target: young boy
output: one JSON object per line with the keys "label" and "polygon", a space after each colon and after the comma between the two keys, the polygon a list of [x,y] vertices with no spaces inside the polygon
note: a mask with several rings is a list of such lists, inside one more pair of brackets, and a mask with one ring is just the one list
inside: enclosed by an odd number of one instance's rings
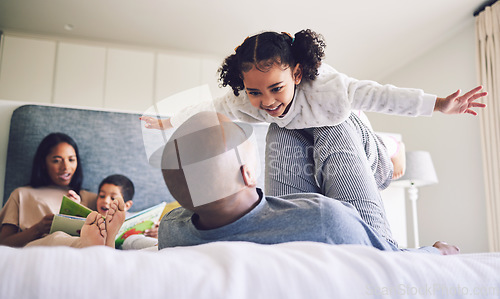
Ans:
{"label": "young boy", "polygon": [[125,204],[125,211],[127,211],[132,207],[133,203],[132,199],[134,195],[135,191],[134,186],[131,180],[125,176],[119,174],[115,174],[109,176],[102,180],[98,188],[98,193],[96,203],[96,208],[97,212],[106,217],[111,204],[115,198],[119,196],[122,197]]}
{"label": "young boy", "polygon": [[[134,186],[131,180],[125,176],[118,174],[114,174],[103,179],[99,186],[96,204],[97,212],[104,216],[106,216],[111,205],[116,197],[122,197],[124,202],[124,210],[127,211],[132,207],[133,203],[132,199],[135,192]],[[158,229],[159,223],[155,223],[151,229],[147,229],[144,233],[144,236],[155,238],[158,239]]]}
{"label": "young boy", "polygon": [[[133,204],[132,199],[136,190],[131,180],[125,176],[119,174],[115,174],[107,177],[100,182],[98,189],[98,193],[96,201],[96,212],[93,212],[88,216],[80,237],[73,237],[61,232],[55,232],[40,240],[29,243],[27,246],[67,246],[79,248],[95,245],[104,245],[115,248],[115,237],[123,223],[126,215],[126,211],[130,209]],[[158,228],[154,227],[149,234],[157,234]],[[115,217],[115,221],[111,220]]]}

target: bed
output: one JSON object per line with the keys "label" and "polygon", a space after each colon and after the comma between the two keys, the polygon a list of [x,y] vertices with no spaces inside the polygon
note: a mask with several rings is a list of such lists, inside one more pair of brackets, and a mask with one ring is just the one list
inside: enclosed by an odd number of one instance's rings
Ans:
{"label": "bed", "polygon": [[[243,242],[217,242],[198,246],[166,249],[159,251],[154,248],[136,251],[124,251],[101,247],[78,249],[63,247],[31,247],[19,249],[0,246],[0,298],[154,298],[359,298],[366,297],[443,298],[500,297],[500,253],[483,253],[449,256],[404,252],[384,252],[368,247],[352,245],[336,246],[310,242],[295,242],[273,245],[262,245]],[[158,136],[151,132],[144,135],[137,114],[131,113],[25,104],[12,113],[5,171],[4,202],[15,187],[24,185],[29,174],[32,157],[40,140],[49,133],[56,131],[67,133],[77,141],[84,167],[84,188],[95,192],[100,179],[112,173],[121,173],[131,177],[137,189],[133,209],[137,211],[161,202],[173,200],[164,184],[159,170],[149,165],[147,155]],[[254,125],[262,156],[267,127],[263,125]]]}

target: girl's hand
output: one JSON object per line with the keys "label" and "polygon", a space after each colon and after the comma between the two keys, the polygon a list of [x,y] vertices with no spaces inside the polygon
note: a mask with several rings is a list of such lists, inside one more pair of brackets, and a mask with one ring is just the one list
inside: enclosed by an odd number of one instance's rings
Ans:
{"label": "girl's hand", "polygon": [[79,195],[74,191],[73,190],[69,190],[68,194],[66,196],[76,202],[80,204],[81,204],[81,199]]}
{"label": "girl's hand", "polygon": [[164,130],[169,129],[173,127],[170,122],[170,119],[161,119],[153,117],[147,116],[141,116],[140,119],[141,120],[145,122],[145,128],[152,129]]}
{"label": "girl's hand", "polygon": [[49,215],[44,216],[38,223],[34,225],[35,229],[37,232],[39,236],[43,236],[44,234],[48,234],[50,231],[54,215],[53,214],[49,214]]}
{"label": "girl's hand", "polygon": [[150,237],[154,238],[158,238],[158,236],[159,222],[155,223],[151,229],[148,229],[144,231],[144,235]]}
{"label": "girl's hand", "polygon": [[482,90],[482,86],[479,86],[460,96],[460,90],[459,90],[445,98],[437,98],[434,110],[439,111],[446,114],[457,114],[468,113],[474,115],[478,114],[470,108],[483,108],[487,106],[482,103],[474,102],[478,99],[483,97],[487,95],[487,92],[479,92]]}

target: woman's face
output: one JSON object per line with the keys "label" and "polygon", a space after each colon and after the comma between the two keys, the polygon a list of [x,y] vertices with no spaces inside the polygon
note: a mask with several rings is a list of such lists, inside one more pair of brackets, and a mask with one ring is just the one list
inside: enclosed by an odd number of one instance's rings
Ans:
{"label": "woman's face", "polygon": [[46,157],[46,165],[48,174],[54,184],[58,186],[67,186],[69,185],[78,165],[78,163],[75,151],[73,147],[67,143],[63,142],[53,147],[49,153]]}
{"label": "woman's face", "polygon": [[243,81],[247,94],[252,105],[257,108],[264,110],[270,115],[274,117],[278,117],[283,116],[294,97],[295,85],[299,84],[301,80],[301,70],[298,63],[293,69],[290,67],[284,67],[278,64],[274,63],[269,70],[262,71],[254,67],[247,72],[243,72]]}

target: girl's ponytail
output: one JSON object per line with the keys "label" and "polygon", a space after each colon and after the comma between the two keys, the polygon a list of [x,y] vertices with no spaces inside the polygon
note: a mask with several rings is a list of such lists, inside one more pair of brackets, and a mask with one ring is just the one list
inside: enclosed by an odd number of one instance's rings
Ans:
{"label": "girl's ponytail", "polygon": [[246,38],[242,44],[235,49],[235,53],[227,57],[218,71],[220,86],[225,87],[230,85],[234,93],[237,97],[240,91],[245,89],[242,77],[242,73],[248,71],[254,67],[264,72],[271,68],[274,64],[278,64],[293,67],[298,63],[302,66],[303,80],[314,80],[318,75],[318,69],[324,56],[325,43],[321,35],[308,29],[297,32],[293,38],[290,34],[284,32],[280,33],[268,31],[252,36]]}
{"label": "girl's ponytail", "polygon": [[[237,54],[233,54],[227,57],[226,57],[223,63],[219,69],[218,68],[220,86],[225,87],[229,85],[233,90],[234,95],[239,96],[239,91],[244,90],[244,84],[241,75],[241,70],[237,56]],[[237,47],[236,51],[237,53],[239,49]]]}
{"label": "girl's ponytail", "polygon": [[303,79],[310,80],[314,80],[318,75],[318,69],[325,54],[324,51],[326,44],[322,35],[308,29],[296,32],[292,45],[292,53],[296,63],[299,63],[302,67]]}

